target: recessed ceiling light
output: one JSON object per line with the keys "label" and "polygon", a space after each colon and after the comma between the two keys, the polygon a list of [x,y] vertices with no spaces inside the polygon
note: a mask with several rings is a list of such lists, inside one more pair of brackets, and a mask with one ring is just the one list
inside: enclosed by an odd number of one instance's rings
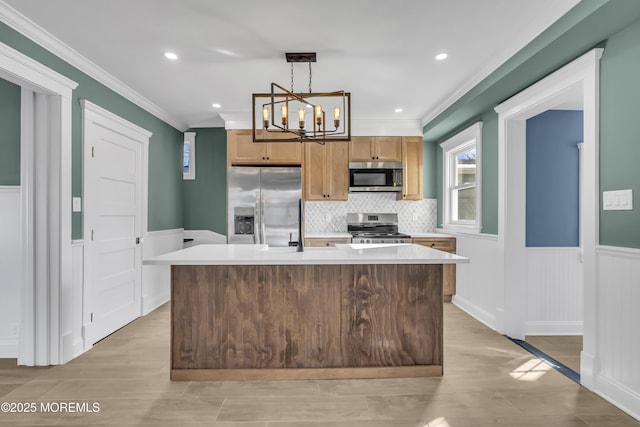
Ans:
{"label": "recessed ceiling light", "polygon": [[401,108],[397,108],[394,110],[396,113],[400,113],[403,112],[403,109]]}
{"label": "recessed ceiling light", "polygon": [[165,52],[164,55],[167,59],[173,60],[177,60],[178,58],[178,57],[175,53],[171,52]]}
{"label": "recessed ceiling light", "polygon": [[441,53],[435,56],[435,58],[436,60],[441,61],[447,58],[448,56],[448,54],[446,53]]}
{"label": "recessed ceiling light", "polygon": [[213,103],[212,106],[214,108],[220,108],[221,106],[221,104],[215,103]]}

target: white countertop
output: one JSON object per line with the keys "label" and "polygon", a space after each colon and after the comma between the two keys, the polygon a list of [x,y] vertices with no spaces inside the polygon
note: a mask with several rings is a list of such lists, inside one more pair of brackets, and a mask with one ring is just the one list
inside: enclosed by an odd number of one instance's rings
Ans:
{"label": "white countertop", "polygon": [[410,233],[405,233],[411,235],[412,238],[455,238],[456,236],[448,234],[437,232],[414,232]]}
{"label": "white countertop", "polygon": [[[324,239],[351,238],[351,234],[347,232],[317,232],[315,233],[309,233],[305,234],[305,238],[320,238]],[[402,233],[409,235],[413,238],[455,238],[454,235],[438,232],[412,232],[410,233]]]}
{"label": "white countertop", "polygon": [[311,238],[332,239],[346,238],[350,239],[352,237],[350,233],[346,232],[319,232],[317,233],[309,233],[305,234],[305,238]]}
{"label": "white countertop", "polygon": [[297,252],[295,247],[282,247],[271,248],[266,245],[240,245],[210,244],[195,246],[161,255],[144,261],[145,265],[304,265],[327,264],[337,265],[346,264],[456,264],[469,262],[468,258],[440,251],[416,244],[339,244],[334,247],[306,247],[304,252]]}

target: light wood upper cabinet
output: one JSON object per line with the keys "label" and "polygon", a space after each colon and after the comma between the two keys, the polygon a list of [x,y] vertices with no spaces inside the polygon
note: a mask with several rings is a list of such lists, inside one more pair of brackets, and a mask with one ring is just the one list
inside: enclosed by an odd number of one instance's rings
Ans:
{"label": "light wood upper cabinet", "polygon": [[251,130],[230,130],[227,134],[227,157],[229,165],[255,165],[260,164],[287,165],[291,164],[299,166],[302,162],[302,144],[298,142],[253,143]]}
{"label": "light wood upper cabinet", "polygon": [[303,178],[303,194],[305,200],[339,200],[346,201],[348,197],[348,142],[330,141],[323,145],[310,142],[305,143],[304,154],[305,154]]}
{"label": "light wood upper cabinet", "polygon": [[397,136],[377,136],[373,137],[365,136],[352,137],[349,150],[349,160],[353,162],[363,161],[364,162],[376,161],[395,162],[402,162],[402,138]]}
{"label": "light wood upper cabinet", "polygon": [[423,196],[423,142],[422,137],[417,136],[415,137],[402,137],[402,156],[403,178],[403,189],[398,198],[402,200],[421,200]]}

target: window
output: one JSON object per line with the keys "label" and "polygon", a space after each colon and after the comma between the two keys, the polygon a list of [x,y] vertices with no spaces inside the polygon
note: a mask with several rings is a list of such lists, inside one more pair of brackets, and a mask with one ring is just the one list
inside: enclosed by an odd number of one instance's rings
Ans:
{"label": "window", "polygon": [[478,122],[441,144],[443,151],[443,228],[455,231],[479,232],[481,227],[480,207],[481,195],[481,155],[481,138],[482,122]]}
{"label": "window", "polygon": [[183,179],[188,180],[195,180],[195,138],[196,132],[184,132],[183,157]]}

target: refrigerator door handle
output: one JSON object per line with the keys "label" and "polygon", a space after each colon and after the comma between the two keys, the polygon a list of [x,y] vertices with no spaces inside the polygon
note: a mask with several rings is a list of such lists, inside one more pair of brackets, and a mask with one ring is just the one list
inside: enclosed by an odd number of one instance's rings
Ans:
{"label": "refrigerator door handle", "polygon": [[260,243],[261,218],[260,213],[261,215],[260,209],[259,192],[256,192],[256,199],[254,207],[255,212],[254,215],[255,220],[253,238],[253,243],[255,244]]}
{"label": "refrigerator door handle", "polygon": [[265,198],[263,194],[261,197],[261,242],[259,243],[263,244],[266,243],[266,217],[265,202]]}

